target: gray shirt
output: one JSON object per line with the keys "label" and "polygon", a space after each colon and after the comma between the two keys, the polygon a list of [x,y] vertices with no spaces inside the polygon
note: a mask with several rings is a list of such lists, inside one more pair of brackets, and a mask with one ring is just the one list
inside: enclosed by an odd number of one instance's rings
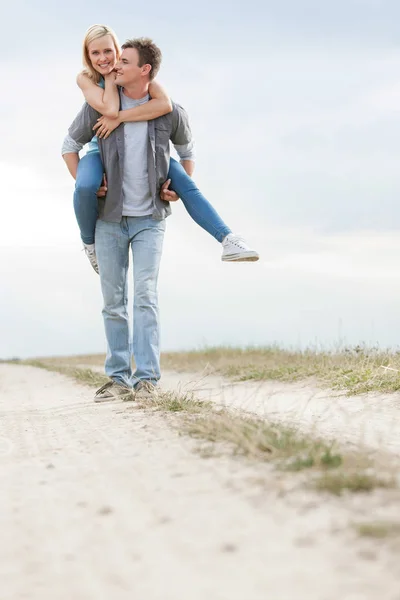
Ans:
{"label": "gray shirt", "polygon": [[[163,219],[171,213],[169,203],[161,200],[159,196],[161,186],[166,181],[168,174],[170,155],[169,145],[170,139],[179,152],[179,147],[189,148],[193,140],[186,111],[179,104],[173,103],[173,109],[171,113],[148,122],[147,127],[147,173],[151,199],[151,213],[154,219]],[[99,198],[99,218],[106,221],[115,222],[120,222],[124,212],[124,201],[123,184],[127,162],[130,156],[125,137],[126,124],[122,124],[106,139],[99,139],[99,148],[108,184],[108,190],[105,199]],[[76,145],[71,151],[76,152],[78,148],[89,142],[93,136],[93,127],[101,115],[86,103],[69,128],[69,140]],[[184,159],[191,159],[190,150],[188,155],[180,157]],[[64,145],[63,153],[67,152]]]}

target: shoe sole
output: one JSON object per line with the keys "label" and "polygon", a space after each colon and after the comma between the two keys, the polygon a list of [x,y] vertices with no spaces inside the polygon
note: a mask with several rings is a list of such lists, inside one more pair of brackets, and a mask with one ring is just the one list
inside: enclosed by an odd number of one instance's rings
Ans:
{"label": "shoe sole", "polygon": [[254,262],[259,260],[259,255],[255,253],[250,253],[246,254],[241,254],[224,256],[222,257],[222,261],[227,262]]}

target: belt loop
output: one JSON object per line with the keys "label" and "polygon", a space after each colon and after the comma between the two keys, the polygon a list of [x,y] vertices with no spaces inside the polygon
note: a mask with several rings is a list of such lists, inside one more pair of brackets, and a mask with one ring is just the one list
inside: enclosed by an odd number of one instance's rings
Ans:
{"label": "belt loop", "polygon": [[120,224],[121,232],[125,234],[129,234],[129,229],[128,225],[127,218],[126,216],[122,216]]}

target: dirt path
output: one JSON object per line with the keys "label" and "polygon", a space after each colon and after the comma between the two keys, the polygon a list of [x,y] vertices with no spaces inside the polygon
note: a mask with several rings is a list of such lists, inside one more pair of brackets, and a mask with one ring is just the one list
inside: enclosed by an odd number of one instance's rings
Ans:
{"label": "dirt path", "polygon": [[93,404],[92,391],[57,374],[24,366],[0,365],[0,532],[0,596],[2,600],[102,600],[139,598],[143,600],[328,600],[400,600],[400,572],[393,548],[357,538],[350,525],[353,520],[369,516],[396,518],[398,511],[398,492],[388,492],[342,499],[322,497],[303,490],[290,490],[293,480],[262,465],[249,466],[233,459],[203,459],[193,452],[193,441],[180,437],[160,414],[141,411],[127,403]]}

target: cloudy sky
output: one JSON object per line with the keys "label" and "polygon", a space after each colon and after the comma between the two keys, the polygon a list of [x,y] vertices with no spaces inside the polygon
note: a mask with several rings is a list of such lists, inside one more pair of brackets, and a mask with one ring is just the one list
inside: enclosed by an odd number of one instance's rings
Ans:
{"label": "cloudy sky", "polygon": [[168,222],[160,282],[163,350],[188,349],[211,345],[266,345],[331,347],[339,343],[396,346],[400,343],[400,211],[399,152],[400,136],[400,6],[396,0],[263,0],[207,0],[193,4],[182,1],[139,3],[70,0],[65,4],[33,0],[24,0],[5,7],[7,28],[3,28],[0,166],[2,193],[0,228],[0,357],[100,352],[105,348],[101,314],[102,300],[98,280],[83,253],[72,207],[73,182],[60,156],[60,146],[68,126],[83,102],[74,78],[81,65],[81,41],[88,26],[103,22],[113,27],[121,39],[144,35],[153,37],[163,51],[163,64],[159,79],[188,111],[197,144],[196,182],[233,230],[243,234],[261,253],[261,261],[249,264],[225,264],[220,261],[221,246],[193,223],[181,205],[176,205]]}

